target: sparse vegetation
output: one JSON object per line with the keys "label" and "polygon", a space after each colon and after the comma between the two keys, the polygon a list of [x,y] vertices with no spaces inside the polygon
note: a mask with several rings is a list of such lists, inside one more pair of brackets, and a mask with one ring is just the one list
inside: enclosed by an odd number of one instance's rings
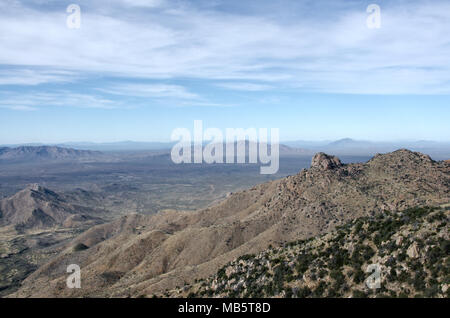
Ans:
{"label": "sparse vegetation", "polygon": [[[225,266],[214,276],[201,285],[197,284],[190,286],[190,294],[226,297],[352,297],[360,298],[371,297],[448,297],[449,277],[449,242],[448,226],[449,212],[439,208],[422,207],[409,209],[396,213],[386,212],[382,215],[357,219],[342,226],[332,233],[307,241],[290,242],[285,248],[271,249],[257,255],[246,255]],[[381,288],[375,290],[367,288],[366,281],[370,273],[365,273],[369,264],[379,264],[381,269]],[[415,245],[419,250],[415,254]]]}

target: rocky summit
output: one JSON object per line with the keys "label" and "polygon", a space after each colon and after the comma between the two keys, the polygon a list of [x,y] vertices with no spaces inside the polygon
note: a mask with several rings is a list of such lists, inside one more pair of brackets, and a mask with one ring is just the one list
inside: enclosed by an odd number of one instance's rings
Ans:
{"label": "rocky summit", "polygon": [[312,161],[311,168],[319,169],[328,170],[334,169],[342,166],[342,164],[339,158],[335,156],[331,156],[324,153],[318,153],[313,157]]}

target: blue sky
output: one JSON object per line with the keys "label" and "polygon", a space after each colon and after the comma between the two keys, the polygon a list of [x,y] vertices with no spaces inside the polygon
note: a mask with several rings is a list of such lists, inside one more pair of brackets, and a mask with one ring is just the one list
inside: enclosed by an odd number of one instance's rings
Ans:
{"label": "blue sky", "polygon": [[[332,0],[323,1],[213,0],[72,0],[68,1],[54,0],[3,0],[0,5],[0,144],[34,142],[50,143],[72,141],[108,142],[125,140],[148,141],[169,141],[172,130],[179,127],[192,128],[194,120],[203,120],[206,127],[228,128],[280,128],[281,140],[311,140],[349,138],[379,140],[435,140],[450,141],[450,53],[450,3],[446,1],[372,1]],[[66,7],[73,2],[81,7],[81,29],[68,29]],[[368,29],[366,22],[368,15],[366,8],[373,2],[381,7],[381,29]]]}

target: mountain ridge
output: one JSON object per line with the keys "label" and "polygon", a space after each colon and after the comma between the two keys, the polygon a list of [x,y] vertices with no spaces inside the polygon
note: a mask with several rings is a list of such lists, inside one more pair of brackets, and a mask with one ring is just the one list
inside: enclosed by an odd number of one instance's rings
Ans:
{"label": "mountain ridge", "polygon": [[18,231],[55,228],[59,226],[66,227],[74,227],[80,224],[89,222],[92,226],[102,222],[101,218],[95,217],[95,211],[89,208],[70,204],[60,195],[52,191],[37,184],[32,184],[11,196],[0,201],[0,226],[6,226],[13,225]]}
{"label": "mountain ridge", "polygon": [[[260,185],[244,191],[231,194],[227,199],[216,206],[194,212],[181,212],[169,211],[151,216],[131,215],[112,222],[94,227],[82,234],[67,245],[65,251],[43,266],[25,280],[21,289],[11,296],[77,297],[88,296],[105,297],[150,296],[181,284],[213,275],[220,267],[242,255],[264,251],[269,245],[280,246],[289,242],[330,232],[338,226],[356,218],[378,214],[386,210],[402,210],[415,206],[448,204],[450,187],[450,165],[445,162],[437,162],[425,155],[405,150],[399,150],[392,153],[376,156],[366,163],[354,164],[343,164],[331,156],[317,155],[311,169],[305,169],[295,175]],[[65,271],[62,264],[75,263],[81,266],[84,278],[82,290],[68,290],[65,286]],[[80,243],[88,246],[86,250],[74,254],[73,247]]]}

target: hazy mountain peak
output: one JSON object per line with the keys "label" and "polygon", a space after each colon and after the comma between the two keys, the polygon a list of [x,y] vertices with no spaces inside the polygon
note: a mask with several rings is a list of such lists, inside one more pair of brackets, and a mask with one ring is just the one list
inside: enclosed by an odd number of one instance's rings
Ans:
{"label": "hazy mountain peak", "polygon": [[350,138],[343,138],[330,143],[329,145],[332,146],[344,146],[351,145],[355,144],[360,143],[360,142]]}

